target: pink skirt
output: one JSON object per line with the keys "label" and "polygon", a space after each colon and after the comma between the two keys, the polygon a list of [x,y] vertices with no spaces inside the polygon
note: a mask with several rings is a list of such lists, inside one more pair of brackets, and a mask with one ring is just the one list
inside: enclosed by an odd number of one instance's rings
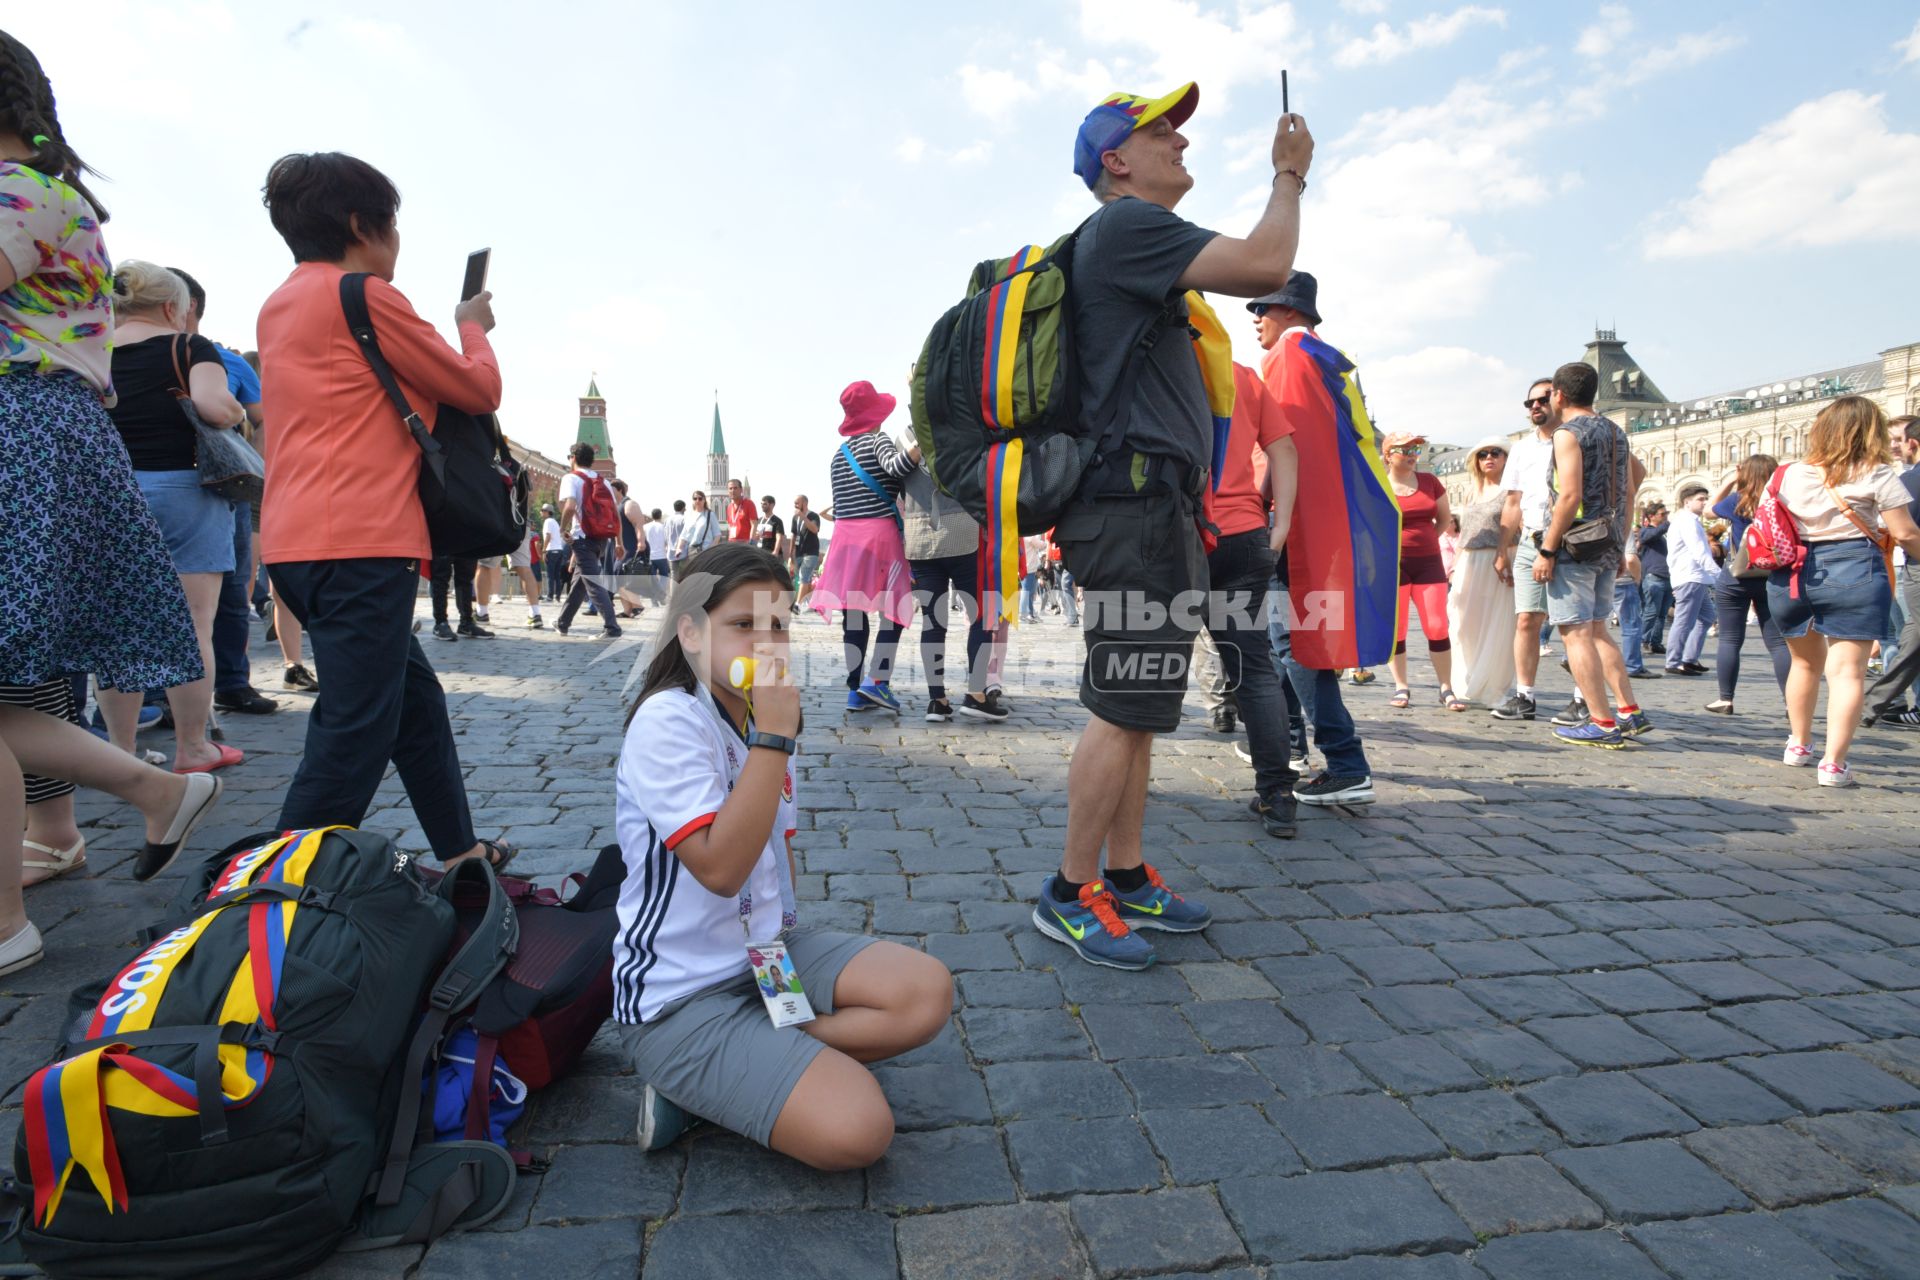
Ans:
{"label": "pink skirt", "polygon": [[910,570],[904,552],[902,532],[891,518],[842,519],[835,522],[826,557],[808,604],[824,616],[836,611],[877,612],[903,626],[912,621],[913,607]]}

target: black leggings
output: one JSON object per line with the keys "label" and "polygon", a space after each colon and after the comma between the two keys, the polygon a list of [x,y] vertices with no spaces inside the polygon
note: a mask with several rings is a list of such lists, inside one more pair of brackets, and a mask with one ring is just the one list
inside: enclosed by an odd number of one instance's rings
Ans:
{"label": "black leggings", "polygon": [[1717,613],[1717,656],[1716,671],[1721,699],[1733,700],[1739,672],[1741,651],[1746,637],[1749,605],[1758,619],[1763,639],[1772,661],[1776,678],[1783,695],[1792,659],[1782,634],[1772,618],[1768,599],[1766,578],[1734,579],[1731,584],[1717,583],[1711,589]]}
{"label": "black leggings", "polygon": [[[862,670],[866,659],[869,625],[865,612],[846,611],[842,613],[845,654],[848,668],[847,689],[858,690],[862,682]],[[878,684],[890,684],[899,640],[904,627],[881,614],[874,650],[871,680]]]}

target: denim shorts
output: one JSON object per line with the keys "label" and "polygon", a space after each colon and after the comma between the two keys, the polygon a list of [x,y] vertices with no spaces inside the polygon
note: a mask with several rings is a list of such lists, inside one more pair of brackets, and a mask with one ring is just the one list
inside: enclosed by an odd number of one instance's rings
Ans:
{"label": "denim shorts", "polygon": [[235,525],[232,502],[201,486],[198,470],[134,471],[135,478],[163,534],[176,573],[227,573],[235,569]]}
{"label": "denim shorts", "polygon": [[1813,631],[1830,639],[1864,641],[1883,639],[1893,598],[1882,551],[1864,538],[1850,538],[1837,541],[1808,542],[1799,578],[1798,598],[1792,594],[1792,572],[1776,570],[1768,579],[1768,600],[1774,622],[1784,637],[1799,638]]}
{"label": "denim shorts", "polygon": [[1532,573],[1539,554],[1531,539],[1531,534],[1522,538],[1515,547],[1512,568],[1514,583],[1516,613],[1544,613],[1548,612],[1547,587],[1533,580]]}
{"label": "denim shorts", "polygon": [[819,569],[821,557],[816,554],[798,556],[795,576],[797,585],[812,584]]}
{"label": "denim shorts", "polygon": [[1581,563],[1563,558],[1555,564],[1552,580],[1546,585],[1549,622],[1558,627],[1608,619],[1612,613],[1614,589],[1617,573],[1617,561],[1612,560]]}

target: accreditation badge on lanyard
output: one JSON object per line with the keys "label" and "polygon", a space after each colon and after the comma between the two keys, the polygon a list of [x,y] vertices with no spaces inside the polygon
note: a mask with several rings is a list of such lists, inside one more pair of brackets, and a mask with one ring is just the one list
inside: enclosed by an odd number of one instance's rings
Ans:
{"label": "accreditation badge on lanyard", "polygon": [[[777,930],[769,940],[754,940],[754,901],[750,889],[744,888],[738,896],[738,912],[746,943],[746,954],[761,998],[775,1027],[784,1027],[808,1023],[816,1018],[792,961],[784,935],[797,921],[796,896],[787,859],[782,853],[774,857],[781,909]],[[730,735],[729,750],[740,733],[703,684],[696,683],[697,697],[711,709]]]}

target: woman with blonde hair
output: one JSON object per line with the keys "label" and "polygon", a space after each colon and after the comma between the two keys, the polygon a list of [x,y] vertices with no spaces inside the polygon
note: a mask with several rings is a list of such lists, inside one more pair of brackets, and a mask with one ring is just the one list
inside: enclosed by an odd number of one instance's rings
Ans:
{"label": "woman with blonde hair", "polygon": [[[117,401],[108,409],[132,464],[135,477],[160,528],[189,606],[206,676],[166,690],[176,735],[174,770],[182,773],[211,771],[242,762],[241,751],[209,740],[208,728],[213,696],[212,628],[223,580],[235,567],[233,504],[199,483],[196,428],[183,408],[182,394],[207,426],[230,429],[245,419],[244,410],[229,389],[226,367],[217,349],[207,338],[186,333],[191,299],[185,281],[168,268],[129,259],[115,271],[112,373]],[[102,710],[115,744],[131,750],[138,699],[136,691],[102,693]]]}
{"label": "woman with blonde hair", "polygon": [[1717,610],[1717,659],[1718,697],[1704,708],[1716,714],[1732,714],[1749,610],[1757,619],[1779,686],[1785,694],[1792,658],[1773,616],[1767,594],[1768,574],[1749,571],[1743,576],[1732,572],[1745,561],[1738,555],[1756,509],[1779,463],[1771,455],[1755,454],[1743,460],[1715,494],[1709,510],[1727,524],[1727,557],[1722,563],[1711,593]]}
{"label": "woman with blonde hair", "polygon": [[1854,786],[1847,755],[1864,703],[1864,671],[1872,644],[1884,634],[1892,597],[1888,560],[1896,540],[1911,556],[1920,556],[1920,529],[1909,510],[1910,496],[1889,463],[1890,439],[1886,418],[1877,404],[1861,396],[1844,396],[1820,412],[1810,431],[1807,458],[1782,469],[1779,493],[1806,553],[1798,569],[1774,569],[1768,582],[1768,602],[1792,657],[1785,693],[1791,733],[1782,760],[1793,767],[1814,764],[1810,733],[1823,672],[1828,686],[1826,750],[1817,767],[1820,786]]}
{"label": "woman with blonde hair", "polygon": [[1502,573],[1496,563],[1500,545],[1502,509],[1505,495],[1502,484],[1509,454],[1506,439],[1492,435],[1475,446],[1468,463],[1466,502],[1457,514],[1459,529],[1447,606],[1449,630],[1455,642],[1457,693],[1467,703],[1497,707],[1512,689],[1515,677],[1513,635],[1515,624],[1514,588],[1511,573]]}

